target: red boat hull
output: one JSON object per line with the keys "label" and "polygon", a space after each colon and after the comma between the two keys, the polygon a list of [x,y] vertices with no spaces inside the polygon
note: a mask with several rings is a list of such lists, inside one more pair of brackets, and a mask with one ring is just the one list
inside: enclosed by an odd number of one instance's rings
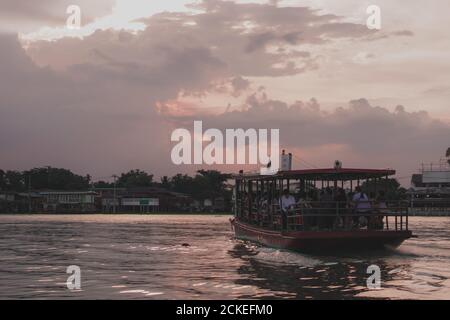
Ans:
{"label": "red boat hull", "polygon": [[405,240],[412,237],[411,231],[407,230],[386,230],[380,231],[372,230],[332,231],[307,231],[285,232],[270,230],[246,224],[236,220],[232,222],[236,238],[256,242],[265,246],[302,252],[320,252],[356,250],[360,250],[364,251],[371,249],[396,248]]}

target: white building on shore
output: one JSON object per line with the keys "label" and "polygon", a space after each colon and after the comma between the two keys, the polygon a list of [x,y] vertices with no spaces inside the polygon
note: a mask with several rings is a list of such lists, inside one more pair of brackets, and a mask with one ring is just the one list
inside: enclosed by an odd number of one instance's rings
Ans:
{"label": "white building on shore", "polygon": [[411,181],[411,187],[408,192],[411,196],[411,206],[413,211],[424,212],[424,213],[429,212],[435,214],[439,213],[446,214],[450,213],[450,147],[447,151],[446,158],[441,159],[439,162],[427,164],[422,164],[420,173],[413,175]]}

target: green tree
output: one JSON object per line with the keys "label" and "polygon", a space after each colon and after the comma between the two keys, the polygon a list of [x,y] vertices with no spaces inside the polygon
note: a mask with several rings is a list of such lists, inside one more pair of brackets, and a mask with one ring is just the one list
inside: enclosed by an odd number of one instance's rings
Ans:
{"label": "green tree", "polygon": [[31,177],[31,188],[38,190],[48,189],[51,190],[84,190],[89,188],[91,178],[89,175],[85,176],[78,175],[67,169],[47,167],[42,168],[35,168],[22,173],[26,188]]}
{"label": "green tree", "polygon": [[382,190],[385,191],[387,199],[392,200],[404,199],[406,196],[406,189],[402,188],[400,184],[396,179],[391,178],[389,179],[380,179],[376,182],[373,180],[365,181],[361,186],[364,192],[369,194],[371,193],[375,194],[378,189],[378,191]]}
{"label": "green tree", "polygon": [[3,190],[5,190],[6,186],[5,176],[5,172],[4,171],[0,169],[0,191]]}
{"label": "green tree", "polygon": [[226,182],[231,178],[231,174],[225,174],[215,170],[199,170],[197,176],[196,174],[195,180],[198,184],[198,187],[202,193],[204,198],[213,198],[221,196],[224,196],[227,191],[226,188]]}
{"label": "green tree", "polygon": [[449,159],[447,160],[449,165],[450,165],[450,147],[449,147],[446,152],[446,157]]}
{"label": "green tree", "polygon": [[218,171],[212,170],[199,170],[194,177],[189,176],[185,174],[178,174],[170,178],[164,176],[161,180],[161,185],[173,191],[188,194],[193,198],[198,200],[211,199],[222,196],[226,197],[230,191],[228,189],[226,184],[227,180],[231,178],[231,174],[224,174]]}
{"label": "green tree", "polygon": [[176,192],[184,193],[188,194],[192,196],[195,192],[194,187],[194,180],[191,176],[180,174],[178,174],[169,179],[169,181],[170,189]]}
{"label": "green tree", "polygon": [[132,170],[126,173],[122,173],[117,182],[117,186],[122,187],[128,188],[137,187],[148,187],[153,185],[153,175],[147,173],[138,169],[134,170]]}
{"label": "green tree", "polygon": [[163,176],[162,178],[161,176],[161,181],[160,183],[161,187],[168,189],[172,188],[171,187],[170,178],[169,180],[168,176]]}
{"label": "green tree", "polygon": [[98,181],[94,183],[94,187],[97,188],[112,188],[114,187],[114,183],[110,182],[100,181]]}
{"label": "green tree", "polygon": [[2,171],[0,185],[1,183],[1,189],[7,191],[12,191],[21,192],[26,190],[27,189],[26,184],[24,177],[21,172],[17,171],[5,171],[7,172]]}

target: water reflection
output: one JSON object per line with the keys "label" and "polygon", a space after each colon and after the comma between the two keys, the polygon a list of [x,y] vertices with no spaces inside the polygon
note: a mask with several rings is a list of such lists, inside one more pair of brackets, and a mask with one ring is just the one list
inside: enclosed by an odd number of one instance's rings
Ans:
{"label": "water reflection", "polygon": [[[377,264],[382,271],[382,280],[389,282],[395,273],[392,272],[401,266],[387,263],[382,259],[360,260],[352,258],[338,257],[334,260],[328,257],[323,260],[319,260],[315,257],[286,252],[281,254],[296,256],[294,260],[289,263],[273,263],[273,260],[265,261],[258,252],[244,243],[239,243],[228,253],[234,258],[240,258],[246,262],[236,271],[244,277],[237,281],[236,284],[253,286],[276,292],[276,297],[283,298],[308,299],[346,299],[355,298],[358,294],[368,291],[366,283],[368,277],[367,268],[370,264]],[[261,294],[258,298],[274,298],[274,294]],[[245,299],[255,297],[243,295],[239,297]],[[339,259],[344,261],[335,262]],[[276,255],[276,251],[271,254]]]}
{"label": "water reflection", "polygon": [[[378,252],[357,255],[344,253],[339,256],[313,256],[261,247],[254,244],[235,240],[229,226],[228,217],[197,216],[0,216],[0,299],[20,298],[35,299],[55,298],[60,299],[269,299],[431,299],[450,299],[450,218],[412,218],[410,224],[420,238],[408,240],[399,250]],[[73,292],[66,289],[66,268],[70,265],[80,265],[82,272],[82,290]],[[381,268],[382,290],[367,290],[367,267],[373,264]]]}

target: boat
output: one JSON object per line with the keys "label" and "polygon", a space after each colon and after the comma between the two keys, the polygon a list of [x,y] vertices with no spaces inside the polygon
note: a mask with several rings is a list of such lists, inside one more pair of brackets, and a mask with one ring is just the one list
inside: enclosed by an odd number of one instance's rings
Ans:
{"label": "boat", "polygon": [[[363,186],[370,186],[374,192],[379,192],[382,187],[388,185],[382,181],[396,174],[394,169],[366,169],[344,168],[337,161],[335,167],[322,169],[284,170],[271,175],[241,172],[234,176],[235,184],[233,195],[234,199],[234,217],[230,221],[236,238],[253,242],[269,247],[302,252],[336,252],[354,250],[364,251],[398,247],[406,240],[414,236],[409,228],[408,204],[401,201],[385,201],[382,207],[375,201],[367,201],[372,209],[359,212],[351,201],[321,201],[314,198],[314,193],[330,189],[334,196],[338,190],[345,190],[347,197]],[[280,202],[281,194],[287,191],[301,199],[282,213]],[[328,221],[323,225],[320,221]]]}

